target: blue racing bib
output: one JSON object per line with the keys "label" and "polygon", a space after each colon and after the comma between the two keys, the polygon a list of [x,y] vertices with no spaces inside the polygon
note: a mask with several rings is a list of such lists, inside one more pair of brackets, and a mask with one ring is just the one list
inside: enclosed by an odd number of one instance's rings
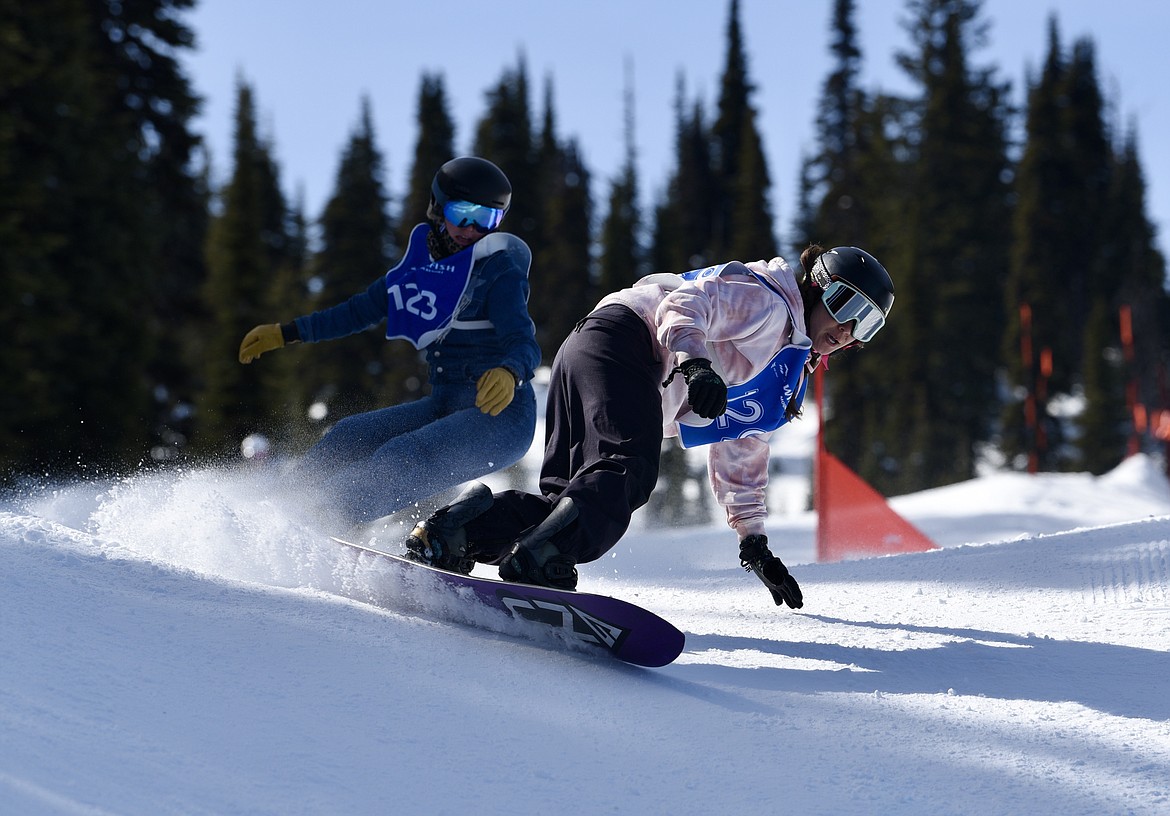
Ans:
{"label": "blue racing bib", "polygon": [[745,383],[728,387],[726,412],[703,427],[679,423],[679,439],[685,449],[727,440],[766,433],[777,429],[787,422],[787,407],[793,400],[798,407],[803,401],[808,378],[801,377],[811,349],[787,345],[775,355],[765,369]]}
{"label": "blue racing bib", "polygon": [[388,295],[387,339],[406,339],[419,349],[425,348],[443,335],[458,312],[469,282],[475,258],[474,245],[439,261],[432,260],[426,245],[426,233],[432,228],[426,223],[418,225],[412,230],[404,259],[385,275]]}
{"label": "blue racing bib", "polygon": [[[812,349],[790,345],[780,349],[764,369],[746,382],[728,387],[726,412],[708,424],[700,426],[679,423],[679,438],[684,449],[771,432],[787,423],[787,407],[795,400],[796,407],[802,404],[808,379],[802,375]],[[693,280],[720,275],[728,263],[685,272],[679,276],[686,280]],[[747,271],[769,290],[775,292],[770,282],[748,269]]]}

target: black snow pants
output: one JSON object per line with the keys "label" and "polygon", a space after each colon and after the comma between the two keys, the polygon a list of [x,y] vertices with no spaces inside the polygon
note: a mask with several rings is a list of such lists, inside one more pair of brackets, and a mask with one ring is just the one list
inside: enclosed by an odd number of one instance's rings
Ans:
{"label": "black snow pants", "polygon": [[552,539],[561,551],[582,563],[596,560],[616,544],[628,527],[633,512],[647,502],[657,480],[662,439],[662,379],[664,367],[645,323],[627,306],[611,305],[599,308],[583,319],[560,347],[552,367],[546,410],[546,445],[539,481],[541,496],[514,490],[497,493],[492,508],[466,525],[468,540],[480,561],[497,564],[518,538],[545,519],[561,496],[571,497],[579,510],[577,520]]}

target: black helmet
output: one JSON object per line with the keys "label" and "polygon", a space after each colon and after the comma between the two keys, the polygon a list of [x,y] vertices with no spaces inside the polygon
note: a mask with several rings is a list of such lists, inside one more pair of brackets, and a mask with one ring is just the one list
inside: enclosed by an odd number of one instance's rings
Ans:
{"label": "black helmet", "polygon": [[[855,321],[854,337],[866,343],[881,328],[894,300],[894,287],[888,272],[880,262],[870,254],[856,247],[836,247],[823,253],[812,266],[811,274],[814,282],[823,292],[822,297],[830,312],[838,322]],[[850,304],[847,292],[831,292],[830,288],[835,281],[840,281],[863,296],[882,313],[880,318],[874,314],[866,315],[862,304],[855,301]]]}
{"label": "black helmet", "polygon": [[500,168],[486,159],[471,156],[452,159],[444,164],[435,175],[432,185],[432,194],[437,205],[441,208],[450,200],[465,201],[506,211],[510,205],[512,189],[509,180]]}

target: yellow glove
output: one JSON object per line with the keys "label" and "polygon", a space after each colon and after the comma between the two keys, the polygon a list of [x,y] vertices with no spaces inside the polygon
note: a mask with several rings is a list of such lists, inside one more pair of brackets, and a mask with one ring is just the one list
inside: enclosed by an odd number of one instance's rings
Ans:
{"label": "yellow glove", "polygon": [[495,367],[483,373],[477,382],[476,407],[484,413],[494,417],[500,414],[512,401],[517,382],[515,377],[508,369],[501,367]]}
{"label": "yellow glove", "polygon": [[265,352],[280,348],[285,345],[280,324],[264,324],[256,327],[249,331],[244,337],[239,350],[239,361],[244,364],[248,364]]}

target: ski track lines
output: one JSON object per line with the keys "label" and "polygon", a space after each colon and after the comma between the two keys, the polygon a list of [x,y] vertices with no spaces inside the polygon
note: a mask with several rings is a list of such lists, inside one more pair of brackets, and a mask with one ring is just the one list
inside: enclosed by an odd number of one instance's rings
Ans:
{"label": "ski track lines", "polygon": [[1170,543],[1164,540],[1126,547],[1100,553],[1086,559],[1086,596],[1092,603],[1166,603],[1170,598]]}

